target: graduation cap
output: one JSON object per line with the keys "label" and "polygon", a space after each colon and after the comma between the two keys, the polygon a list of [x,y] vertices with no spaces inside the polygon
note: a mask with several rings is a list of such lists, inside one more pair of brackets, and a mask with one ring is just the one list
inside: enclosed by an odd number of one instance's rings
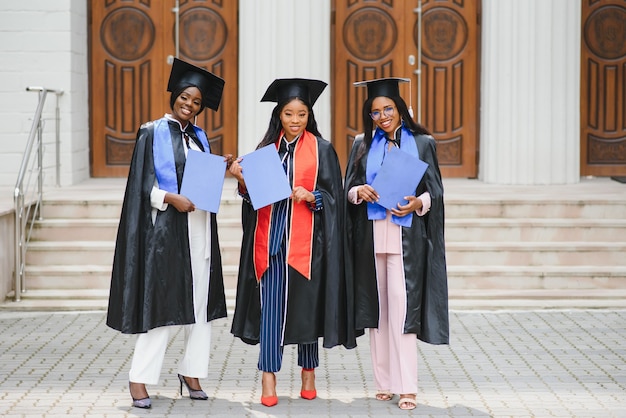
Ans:
{"label": "graduation cap", "polygon": [[281,102],[288,99],[296,97],[301,99],[307,103],[312,107],[327,85],[325,82],[318,80],[295,78],[289,79],[277,79],[273,81],[266,91],[260,102]]}
{"label": "graduation cap", "polygon": [[365,81],[362,81],[353,83],[354,86],[367,86],[368,98],[372,98],[381,96],[390,97],[400,97],[399,88],[399,83],[404,82],[410,82],[409,78],[390,77],[388,78],[383,78]]}
{"label": "graduation cap", "polygon": [[176,58],[174,58],[167,89],[168,92],[172,92],[184,85],[189,86],[189,85],[197,87],[200,91],[202,95],[202,100],[203,108],[207,107],[217,112],[221,99],[225,81],[221,78],[204,69],[191,64]]}

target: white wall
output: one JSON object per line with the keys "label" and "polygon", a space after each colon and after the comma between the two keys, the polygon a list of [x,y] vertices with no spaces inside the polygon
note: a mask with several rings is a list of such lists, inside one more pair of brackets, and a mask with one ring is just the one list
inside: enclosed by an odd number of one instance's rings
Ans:
{"label": "white wall", "polygon": [[320,131],[325,138],[330,140],[331,129],[330,62],[331,55],[330,44],[330,0],[240,0],[239,17],[239,154],[245,154],[253,150],[261,139],[267,129],[274,103],[259,102],[269,84],[276,78],[310,78],[323,80],[329,84],[314,106],[314,111]]}
{"label": "white wall", "polygon": [[479,178],[488,183],[505,184],[558,184],[577,183],[580,178],[580,128],[580,86],[581,0],[483,0],[481,84],[481,128]]}
{"label": "white wall", "polygon": [[[42,86],[50,89],[63,90],[64,94],[60,98],[61,127],[61,184],[72,184],[89,177],[88,135],[87,34],[87,0],[52,1],[44,0],[0,1],[0,50],[2,57],[0,68],[0,186],[14,186],[38,101],[38,94],[26,91],[26,86]],[[44,143],[50,143],[46,147],[46,184],[55,184],[55,169],[53,165],[55,149],[53,144],[55,95],[48,95],[44,111],[45,123]]]}

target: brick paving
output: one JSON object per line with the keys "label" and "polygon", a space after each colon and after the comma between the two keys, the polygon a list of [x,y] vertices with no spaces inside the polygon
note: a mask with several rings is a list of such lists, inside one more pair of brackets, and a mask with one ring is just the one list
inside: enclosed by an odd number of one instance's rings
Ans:
{"label": "brick paving", "polygon": [[358,339],[359,347],[353,350],[339,348],[320,350],[321,365],[317,372],[318,398],[310,402],[299,398],[300,381],[294,346],[286,347],[283,370],[277,374],[279,404],[271,409],[260,405],[260,375],[256,369],[258,347],[246,345],[230,335],[230,319],[214,321],[210,373],[201,383],[210,398],[206,401],[194,401],[180,396],[175,364],[182,351],[182,336],[180,332],[172,336],[158,385],[148,386],[154,407],[150,410],[132,409],[127,386],[128,373],[135,337],[122,335],[106,327],[104,312],[0,312],[0,417],[44,417],[66,416],[89,417],[184,416],[194,417],[211,416],[237,417],[288,416],[371,417],[386,416],[455,417],[626,417],[626,309],[572,310],[451,311],[451,346],[438,346],[416,343],[420,356],[418,407],[412,411],[401,411],[397,406],[398,395],[390,402],[375,401],[367,335]]}

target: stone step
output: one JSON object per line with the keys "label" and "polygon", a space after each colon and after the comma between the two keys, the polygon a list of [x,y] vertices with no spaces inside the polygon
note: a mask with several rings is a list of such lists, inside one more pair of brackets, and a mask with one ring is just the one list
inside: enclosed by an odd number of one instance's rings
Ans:
{"label": "stone step", "polygon": [[25,261],[27,266],[62,265],[72,265],[76,266],[95,265],[104,265],[111,266],[113,261],[114,248],[115,244],[113,241],[37,241],[29,243],[26,253]]}
{"label": "stone step", "polygon": [[[446,246],[446,258],[448,266],[463,265],[541,266],[576,266],[580,265],[613,266],[626,266],[626,242],[580,242],[576,241],[558,242],[454,242],[447,241]],[[111,241],[37,241],[30,243],[26,255],[27,266],[73,265],[77,266],[92,265],[111,266],[115,243]],[[240,242],[221,239],[222,266],[238,266],[240,254]]]}
{"label": "stone step", "polygon": [[626,241],[626,219],[580,219],[574,220],[566,218],[555,219],[541,218],[524,218],[518,219],[494,218],[454,219],[446,219],[446,242],[456,241],[461,242],[465,241],[469,242],[482,241],[496,242],[501,241],[585,241],[622,242]]}
{"label": "stone step", "polygon": [[90,198],[85,200],[63,199],[54,199],[44,200],[42,204],[42,217],[44,220],[57,219],[114,219],[119,220],[122,206],[121,200],[111,200],[105,196],[100,199]]}
{"label": "stone step", "polygon": [[489,197],[479,197],[465,198],[460,196],[445,198],[445,211],[446,219],[501,218],[517,219],[534,218],[553,218],[558,219],[563,218],[576,220],[583,219],[626,219],[626,191],[624,194],[610,199],[595,199],[591,202],[582,197],[576,199],[554,196],[547,200],[545,196],[533,199],[503,199],[499,196]]}
{"label": "stone step", "polygon": [[[468,310],[492,310],[496,309],[511,310],[561,309],[602,308],[621,309],[626,308],[626,289],[545,290],[509,290],[491,289],[460,290],[450,289],[449,306],[451,311]],[[66,289],[50,289],[38,291],[29,291],[23,294],[20,302],[13,302],[13,294],[9,294],[6,300],[0,304],[0,310],[21,311],[106,311],[108,304],[108,290],[100,290],[84,289],[70,291]],[[235,290],[226,290],[228,320],[231,320],[235,305]]]}
{"label": "stone step", "polygon": [[[111,265],[51,265],[27,265],[25,271],[25,277],[26,289],[31,290],[60,289],[72,290],[88,288],[89,289],[109,289],[111,277]],[[237,274],[238,268],[235,266],[224,265],[222,269],[223,270],[224,282],[225,287],[235,289],[237,280]]]}
{"label": "stone step", "polygon": [[243,233],[242,229],[242,225],[240,217],[236,219],[234,218],[224,218],[218,217],[218,230],[220,241],[220,245],[224,240],[228,241],[241,243]]}
{"label": "stone step", "polygon": [[49,264],[39,265],[30,265],[26,265],[24,278],[27,290],[63,289],[68,290],[84,289],[95,290],[109,289],[111,278],[111,265],[53,265]]}
{"label": "stone step", "polygon": [[[35,241],[29,243],[26,255],[26,263],[28,266],[59,265],[74,265],[78,266],[87,265],[112,265],[115,246],[115,241]],[[237,266],[239,263],[240,245],[240,241],[234,241],[220,240],[222,263],[225,266],[232,265]]]}
{"label": "stone step", "polygon": [[77,291],[68,292],[67,290],[47,289],[45,290],[30,290],[22,294],[20,302],[15,302],[13,292],[9,293],[6,300],[0,304],[0,310],[21,311],[106,311],[108,304],[108,290],[96,289],[84,289]]}
{"label": "stone step", "polygon": [[[448,219],[446,223],[446,241],[586,241],[624,241],[626,234],[626,219],[581,219],[574,222],[570,219],[554,219],[538,218],[512,219],[479,218],[475,219]],[[45,219],[35,222],[30,241],[115,241],[119,219],[80,218],[78,219]],[[242,237],[241,220],[232,218],[218,218],[220,241],[224,240],[240,242]]]}
{"label": "stone step", "polygon": [[44,219],[36,221],[34,224],[31,236],[31,242],[40,241],[103,241],[114,242],[116,238],[119,220],[111,218],[59,218],[55,219]]}
{"label": "stone step", "polygon": [[[79,310],[83,311],[96,310],[107,310],[109,294],[108,289],[60,289],[50,288],[42,290],[29,290],[21,294],[21,299],[18,303],[13,300],[14,295],[12,291],[3,303],[0,303],[0,310],[24,310],[31,311],[33,310],[44,311],[52,310],[57,311],[66,311]],[[234,311],[236,291],[228,288],[225,292],[227,306],[227,310],[231,316]]]}
{"label": "stone step", "polygon": [[[554,219],[626,219],[626,196],[612,200],[594,200],[592,204],[582,198],[578,200],[564,199],[557,197],[550,201],[508,200],[498,200],[497,196],[487,200],[467,199],[452,197],[445,199],[445,205],[446,219],[502,218],[511,219],[541,218]],[[89,200],[78,201],[68,200],[45,200],[42,209],[42,215],[44,219],[83,218],[98,218],[119,219],[121,212],[121,201],[99,200],[93,198]],[[237,197],[222,198],[218,214],[218,218],[229,219],[241,219],[241,199]]]}
{"label": "stone step", "polygon": [[[117,200],[111,201],[105,196],[101,198],[94,197],[84,200],[61,199],[55,198],[44,200],[42,207],[42,217],[44,220],[55,219],[113,219],[118,220],[121,214],[122,204],[122,197]],[[218,217],[225,218],[241,219],[241,198],[232,196],[228,198],[222,198],[218,214]]]}
{"label": "stone step", "polygon": [[[565,289],[616,289],[622,287],[626,279],[626,266],[596,266],[592,265],[572,266],[525,266],[477,265],[448,265],[449,287],[453,289]],[[61,289],[108,289],[110,284],[111,266],[95,265],[75,266],[44,265],[46,266],[26,266],[26,282],[28,290]],[[223,265],[225,288],[236,289],[238,267]]]}
{"label": "stone step", "polygon": [[451,265],[447,266],[449,289],[473,291],[479,289],[491,290],[498,289],[511,291],[518,290],[545,290],[604,289],[608,290],[624,288],[626,281],[626,266],[603,266],[591,265],[569,266],[527,266],[477,265]]}
{"label": "stone step", "polygon": [[[119,223],[119,219],[107,218],[59,218],[55,219],[44,219],[35,221],[31,235],[31,241],[82,241],[86,240],[95,241],[115,241]],[[240,219],[227,218],[225,219],[218,219],[218,226],[220,238],[224,237],[229,240],[236,240],[241,241],[242,234],[241,223]]]}
{"label": "stone step", "polygon": [[597,265],[622,266],[626,265],[626,242],[446,242],[446,260],[448,265],[491,265],[514,266],[558,266]]}

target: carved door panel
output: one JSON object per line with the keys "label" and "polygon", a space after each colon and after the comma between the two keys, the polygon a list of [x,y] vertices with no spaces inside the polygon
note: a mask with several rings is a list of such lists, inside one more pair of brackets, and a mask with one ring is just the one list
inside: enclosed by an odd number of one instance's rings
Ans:
{"label": "carved door panel", "polygon": [[[334,100],[333,141],[341,162],[345,166],[355,135],[362,131],[361,108],[367,91],[351,86],[354,81],[393,76],[411,78],[412,84],[401,84],[401,95],[414,109],[417,120],[432,131],[437,141],[437,150],[443,176],[475,177],[477,172],[479,80],[479,1],[422,1],[422,37],[421,84],[418,75],[419,15],[416,10],[420,2],[416,0],[410,1],[381,0],[377,1],[356,0],[351,2],[333,1],[334,24],[333,37],[333,96]],[[421,96],[421,107],[417,100]]]}
{"label": "carved door panel", "polygon": [[[90,2],[90,82],[91,172],[94,177],[126,176],[133,150],[137,130],[142,123],[158,118],[169,111],[169,94],[166,90],[172,56],[176,55],[176,17],[174,0],[153,1],[139,0],[111,0],[106,2]],[[179,10],[179,57],[207,69],[225,79],[226,85],[219,111],[204,110],[196,123],[207,131],[213,154],[236,153],[237,139],[236,119],[225,117],[237,113],[237,2],[181,0]]]}
{"label": "carved door panel", "polygon": [[193,64],[202,67],[226,80],[222,100],[217,113],[207,108],[199,116],[196,124],[203,128],[207,133],[212,153],[220,155],[228,153],[237,155],[237,112],[238,90],[238,46],[237,7],[238,1],[223,0],[200,1],[196,0],[181,0],[180,5],[180,58]]}
{"label": "carved door panel", "polygon": [[[404,48],[396,46],[404,43],[405,36],[411,29],[406,26],[405,7],[394,6],[394,2],[387,0],[371,1],[359,0],[350,2],[334,1],[335,26],[333,43],[335,56],[332,82],[333,90],[333,142],[343,168],[347,162],[354,138],[358,134],[362,132],[362,105],[367,96],[367,89],[354,87],[352,83],[363,80],[395,76],[406,76],[405,67],[405,53]],[[408,86],[404,83],[400,85],[402,98],[409,98]]]}
{"label": "carved door panel", "polygon": [[[444,0],[424,0],[422,3],[423,13],[422,17],[421,116],[420,122],[430,130],[437,141],[437,152],[442,175],[446,177],[466,177],[473,178],[477,176],[480,84],[479,79],[479,27],[477,23],[480,1]],[[418,25],[414,24],[411,48],[414,52],[418,47]]]}
{"label": "carved door panel", "polygon": [[626,176],[626,70],[626,3],[622,0],[584,0],[582,14],[581,99],[581,174],[601,176]]}

